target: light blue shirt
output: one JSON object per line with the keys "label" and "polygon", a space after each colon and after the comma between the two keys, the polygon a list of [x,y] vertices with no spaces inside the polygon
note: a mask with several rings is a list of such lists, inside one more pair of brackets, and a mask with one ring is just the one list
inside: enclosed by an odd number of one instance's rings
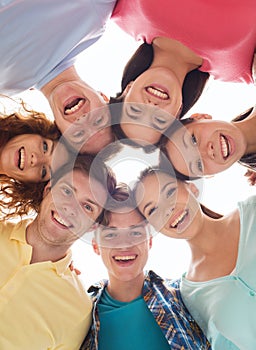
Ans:
{"label": "light blue shirt", "polygon": [[0,93],[11,95],[21,92],[31,87],[35,86],[39,89],[54,78],[60,73],[74,64],[74,60],[76,56],[98,40],[104,32],[106,22],[112,13],[116,0],[0,0],[0,36],[1,40],[0,49]]}
{"label": "light blue shirt", "polygon": [[181,284],[181,293],[184,302],[191,314],[205,333],[208,339],[212,344],[212,350],[256,350],[256,195],[243,202],[239,202],[240,222],[240,237],[238,255],[236,266],[232,274],[204,282],[192,282],[183,277]]}

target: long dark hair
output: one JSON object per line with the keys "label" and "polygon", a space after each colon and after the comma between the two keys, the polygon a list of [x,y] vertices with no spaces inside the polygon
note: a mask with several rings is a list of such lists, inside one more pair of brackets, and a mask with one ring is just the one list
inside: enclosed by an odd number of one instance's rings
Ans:
{"label": "long dark hair", "polygon": [[[111,97],[109,103],[119,103],[124,101],[123,93],[127,85],[132,81],[133,81],[140,75],[150,67],[153,61],[154,55],[153,44],[143,43],[138,48],[130,59],[127,63],[124,69],[121,84],[121,92],[117,93],[116,97]],[[194,69],[186,75],[182,88],[183,104],[179,117],[180,118],[186,114],[198,100],[202,93],[206,83],[209,78],[209,73],[199,71],[198,69]]]}
{"label": "long dark hair", "polygon": [[[238,162],[240,164],[254,171],[256,171],[256,153],[251,153],[249,154],[243,155]],[[236,122],[241,121],[249,117],[253,110],[253,107],[252,107],[247,110],[233,119],[232,122]]]}

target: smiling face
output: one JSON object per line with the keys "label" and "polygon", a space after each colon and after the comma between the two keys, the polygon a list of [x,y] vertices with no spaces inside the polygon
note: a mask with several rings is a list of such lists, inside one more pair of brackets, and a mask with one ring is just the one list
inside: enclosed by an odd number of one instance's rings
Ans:
{"label": "smiling face", "polygon": [[[52,90],[48,100],[52,109],[55,119],[57,125],[62,134],[66,137],[68,142],[77,150],[81,153],[96,153],[112,141],[112,136],[110,126],[110,115],[104,99],[101,95],[82,81],[70,81],[58,85]],[[98,109],[98,113],[90,113],[90,112]],[[94,137],[90,140],[87,140],[92,136]]]}
{"label": "smiling face", "polygon": [[[166,131],[173,121],[178,116],[182,103],[182,87],[174,74],[169,69],[163,68],[150,68],[143,73],[133,82],[130,83],[126,89],[124,102],[128,102],[128,105],[124,104],[121,120],[122,128],[125,134],[130,138],[135,138],[144,140],[143,129],[150,127],[152,128],[151,136],[145,140],[153,144],[159,140],[162,132]],[[152,107],[147,109],[144,105]]]}
{"label": "smiling face", "polygon": [[43,200],[40,209],[37,220],[41,239],[48,244],[53,245],[67,245],[71,244],[89,230],[102,211],[102,203],[105,203],[107,196],[106,190],[98,181],[91,179],[83,172],[79,170],[76,170],[63,176],[54,186],[46,195]]}
{"label": "smiling face", "polygon": [[154,228],[166,235],[175,238],[188,238],[191,234],[190,225],[198,219],[199,205],[196,199],[185,182],[178,181],[166,173],[160,172],[153,174],[147,175],[138,186],[136,192],[136,198],[138,205],[140,211]]}
{"label": "smiling face", "polygon": [[194,121],[178,130],[172,135],[166,145],[166,149],[170,160],[176,169],[183,174],[193,176],[199,176],[215,174],[224,171],[237,161],[244,155],[246,148],[246,143],[243,135],[240,130],[236,127],[235,123],[229,123],[224,121],[202,120]]}
{"label": "smiling face", "polygon": [[[24,182],[41,182],[49,180],[51,172],[51,163],[55,147],[57,143],[38,134],[25,134],[14,137],[2,148],[0,156],[0,170],[2,174],[6,174],[8,176]],[[63,155],[64,159],[65,155]]]}
{"label": "smiling face", "polygon": [[128,212],[120,213],[111,213],[109,225],[100,230],[97,234],[97,240],[93,242],[93,247],[95,252],[102,257],[103,262],[108,271],[110,278],[120,281],[130,281],[139,278],[144,278],[143,270],[148,259],[148,253],[152,243],[147,231],[144,220],[138,211],[133,209]]}

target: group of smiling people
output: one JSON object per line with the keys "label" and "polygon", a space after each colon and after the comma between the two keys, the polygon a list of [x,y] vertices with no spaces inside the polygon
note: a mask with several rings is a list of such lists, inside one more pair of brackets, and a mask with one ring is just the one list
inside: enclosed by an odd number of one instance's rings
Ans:
{"label": "group of smiling people", "polygon": [[[235,211],[225,216],[208,209],[197,200],[198,191],[192,180],[222,172],[237,161],[249,168],[249,181],[254,184],[256,176],[255,108],[250,106],[248,110],[230,122],[212,120],[208,114],[189,114],[190,109],[200,97],[210,76],[216,79],[253,84],[255,78],[256,10],[254,1],[234,1],[232,5],[219,2],[212,4],[195,1],[146,0],[90,1],[14,1],[1,4],[0,19],[0,33],[4,39],[0,49],[0,88],[3,104],[0,120],[0,194],[2,244],[1,295],[2,323],[0,348],[17,349],[105,349],[211,349],[254,350],[256,345],[254,319],[256,284],[254,276],[255,196],[240,203]],[[108,20],[113,21],[125,32],[143,41],[124,69],[120,92],[109,100],[102,92],[97,92],[80,78],[74,67],[75,57],[100,38]],[[159,232],[169,237],[186,240],[191,250],[191,259],[188,269],[178,281],[164,280],[152,271],[145,275],[144,269],[153,240],[153,232]],[[159,163],[141,172],[133,189],[116,182],[114,175],[101,155],[105,147],[117,142],[150,151],[152,147],[159,150]],[[76,239],[93,233],[92,244],[95,253],[101,256],[110,279],[88,289],[93,299],[84,290],[72,262],[70,248]],[[10,114],[3,108],[10,95],[18,93],[34,86],[43,93],[52,108],[54,123],[43,114],[31,109],[23,102]],[[33,211],[34,219],[23,219]],[[14,223],[11,219],[22,217],[21,221]],[[10,318],[14,311],[17,315],[16,321]]]}

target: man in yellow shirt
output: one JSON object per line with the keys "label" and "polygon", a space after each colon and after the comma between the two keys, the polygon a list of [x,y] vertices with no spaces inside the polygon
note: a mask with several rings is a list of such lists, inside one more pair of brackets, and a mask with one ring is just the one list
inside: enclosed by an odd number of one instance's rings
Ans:
{"label": "man in yellow shirt", "polygon": [[101,214],[103,206],[107,198],[107,191],[111,192],[115,182],[114,178],[107,182],[109,187],[105,186],[104,181],[111,175],[105,166],[98,166],[96,171],[92,171],[92,158],[79,156],[74,165],[68,164],[51,179],[51,183],[46,186],[39,213],[34,220],[24,220],[17,224],[6,222],[0,225],[0,349],[7,350],[36,350],[65,349],[69,350],[78,349],[91,323],[91,303],[75,272],[70,270],[71,258],[70,246],[84,233],[88,231]]}

